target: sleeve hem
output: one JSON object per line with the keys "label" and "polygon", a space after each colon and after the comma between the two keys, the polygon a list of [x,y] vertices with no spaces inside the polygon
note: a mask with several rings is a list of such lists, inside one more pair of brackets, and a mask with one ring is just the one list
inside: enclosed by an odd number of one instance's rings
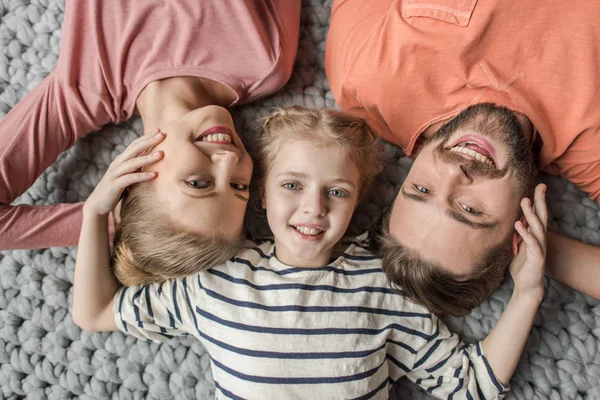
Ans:
{"label": "sleeve hem", "polygon": [[476,347],[477,351],[477,354],[482,361],[490,378],[492,383],[501,396],[505,394],[510,390],[510,385],[505,385],[501,382],[499,380],[496,376],[488,361],[486,356],[483,350],[482,343],[483,342],[479,342]]}

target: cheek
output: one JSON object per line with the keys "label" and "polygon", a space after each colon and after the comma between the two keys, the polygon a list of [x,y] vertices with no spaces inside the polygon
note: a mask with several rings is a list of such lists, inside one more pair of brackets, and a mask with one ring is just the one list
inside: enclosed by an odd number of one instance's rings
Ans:
{"label": "cheek", "polygon": [[249,181],[252,177],[252,173],[254,168],[253,162],[250,156],[249,156],[246,152],[244,156],[243,167],[244,173],[246,176]]}
{"label": "cheek", "polygon": [[488,184],[480,188],[479,195],[481,198],[485,199],[486,203],[493,207],[496,207],[500,209],[507,210],[517,207],[521,199],[515,186],[514,182],[504,180],[500,182],[494,182],[492,181]]}
{"label": "cheek", "polygon": [[270,225],[275,225],[287,220],[291,214],[290,209],[292,209],[291,200],[287,198],[280,191],[271,189],[267,187],[264,197],[264,204],[266,208],[267,219]]}
{"label": "cheek", "polygon": [[338,222],[340,226],[344,225],[347,227],[353,215],[357,202],[355,201],[348,201],[336,208],[334,213],[331,214],[334,216]]}

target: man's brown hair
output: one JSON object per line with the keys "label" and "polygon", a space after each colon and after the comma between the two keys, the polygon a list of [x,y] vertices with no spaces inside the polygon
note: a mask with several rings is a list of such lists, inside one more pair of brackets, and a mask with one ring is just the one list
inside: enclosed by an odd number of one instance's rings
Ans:
{"label": "man's brown hair", "polygon": [[396,239],[391,236],[389,229],[389,212],[383,219],[380,235],[377,239],[377,249],[382,260],[382,267],[393,288],[412,300],[426,307],[436,315],[444,315],[448,314],[456,316],[466,315],[502,284],[506,269],[513,256],[511,247],[513,232],[498,244],[487,249],[473,273],[465,277],[458,278],[445,270],[441,266],[426,260],[415,250],[404,246]]}

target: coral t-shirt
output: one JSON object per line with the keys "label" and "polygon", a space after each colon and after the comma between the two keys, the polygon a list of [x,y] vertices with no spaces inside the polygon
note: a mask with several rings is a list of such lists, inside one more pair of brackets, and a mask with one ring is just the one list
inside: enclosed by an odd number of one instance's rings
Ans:
{"label": "coral t-shirt", "polygon": [[596,200],[600,195],[600,2],[584,0],[509,1],[497,0],[338,0],[333,2],[331,23],[326,52],[326,71],[336,101],[346,111],[366,118],[383,138],[402,147],[408,156],[416,155],[418,138],[429,125],[453,116],[470,105],[483,102],[492,102],[526,115],[538,131],[542,142],[539,158],[539,168],[572,181]]}
{"label": "coral t-shirt", "polygon": [[47,77],[0,121],[0,250],[73,245],[77,243],[81,222],[81,203],[44,206],[9,205],[20,195],[28,189],[42,172],[57,159],[58,154],[74,144],[76,139],[101,128],[105,124],[122,122],[132,116],[138,95],[149,82],[176,76],[191,76],[207,78],[229,86],[238,95],[233,104],[241,104],[275,92],[286,83],[290,75],[297,48],[300,17],[300,0],[177,1],[139,0],[78,0],[67,2],[63,24],[60,53],[55,70]]}

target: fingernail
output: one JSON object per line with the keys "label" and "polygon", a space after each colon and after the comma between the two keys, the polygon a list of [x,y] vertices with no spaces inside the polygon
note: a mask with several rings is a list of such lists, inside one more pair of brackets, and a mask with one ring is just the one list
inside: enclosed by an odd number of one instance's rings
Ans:
{"label": "fingernail", "polygon": [[153,135],[159,132],[159,129],[157,128],[155,128],[150,131],[150,135]]}
{"label": "fingernail", "polygon": [[154,138],[160,138],[162,136],[162,132],[159,131],[159,132],[154,135]]}
{"label": "fingernail", "polygon": [[152,153],[151,157],[152,156],[153,157],[158,157],[160,155],[160,151],[159,151]]}

